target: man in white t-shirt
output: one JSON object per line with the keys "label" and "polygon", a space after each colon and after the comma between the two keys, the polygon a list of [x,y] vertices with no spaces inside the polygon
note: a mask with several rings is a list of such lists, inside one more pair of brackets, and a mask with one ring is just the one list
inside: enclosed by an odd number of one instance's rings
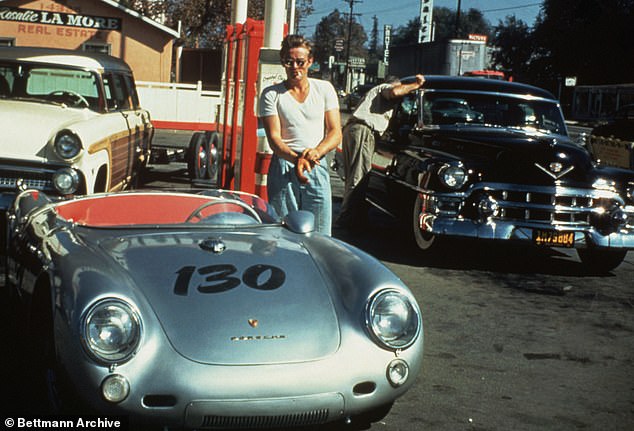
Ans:
{"label": "man in white t-shirt", "polygon": [[289,35],[283,40],[280,57],[288,78],[281,83],[270,86],[263,90],[259,103],[259,112],[273,155],[267,178],[268,200],[282,218],[292,210],[302,209],[312,212],[315,216],[316,230],[328,235],[331,233],[332,205],[329,170],[327,163],[321,163],[321,159],[341,142],[341,125],[338,100],[335,89],[330,82],[308,77],[308,70],[313,61],[312,46],[301,35]]}

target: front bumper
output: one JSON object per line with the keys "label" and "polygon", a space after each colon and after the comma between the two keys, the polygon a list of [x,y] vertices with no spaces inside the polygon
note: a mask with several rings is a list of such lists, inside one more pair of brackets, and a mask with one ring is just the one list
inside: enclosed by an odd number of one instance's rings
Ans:
{"label": "front bumper", "polygon": [[501,240],[533,242],[533,234],[538,230],[545,230],[549,229],[559,231],[574,232],[574,248],[583,248],[600,247],[630,249],[634,249],[634,232],[630,229],[605,235],[592,228],[579,228],[559,227],[548,224],[519,224],[506,221],[487,220],[483,222],[477,222],[470,220],[437,217],[432,223],[432,227],[428,232],[437,235],[441,235],[492,240]]}
{"label": "front bumper", "polygon": [[[53,176],[59,171],[70,167],[66,164],[39,163],[28,161],[5,159],[0,158],[0,193],[9,193],[27,189],[32,189],[44,192],[51,196],[56,196],[60,194],[54,186]],[[72,169],[77,175],[78,182],[77,185],[77,193],[81,194],[85,193],[85,182],[83,174],[76,169]]]}
{"label": "front bumper", "polygon": [[[227,365],[198,363],[185,358],[173,350],[160,331],[149,330],[149,334],[144,345],[133,359],[110,370],[106,367],[98,366],[86,358],[74,343],[66,344],[64,349],[60,351],[63,363],[72,365],[65,366],[81,399],[99,414],[125,415],[135,422],[145,422],[170,427],[222,429],[291,428],[302,426],[315,426],[358,416],[390,404],[408,390],[414,383],[422,364],[423,352],[423,336],[411,347],[398,353],[381,349],[368,340],[366,334],[346,333],[343,338],[342,347],[335,354],[312,361],[281,364],[231,366]],[[125,377],[129,383],[130,392],[128,397],[120,403],[109,403],[102,398],[100,388],[103,380],[114,373]],[[386,375],[389,364],[396,360],[403,360],[409,365],[409,377],[405,383],[397,387],[390,384]]]}
{"label": "front bumper", "polygon": [[584,189],[560,187],[535,187],[493,183],[483,183],[472,187],[465,193],[437,193],[419,190],[423,199],[420,228],[425,232],[436,235],[473,238],[490,240],[534,242],[537,231],[568,232],[574,234],[574,241],[570,246],[576,248],[595,248],[634,249],[634,204],[627,202],[617,193],[611,190]]}

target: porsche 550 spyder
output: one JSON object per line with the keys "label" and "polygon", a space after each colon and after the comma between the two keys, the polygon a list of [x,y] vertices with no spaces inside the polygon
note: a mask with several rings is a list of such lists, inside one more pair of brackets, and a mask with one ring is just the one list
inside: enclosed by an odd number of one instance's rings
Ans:
{"label": "porsche 550 spyder", "polygon": [[291,427],[329,423],[368,423],[386,414],[396,398],[404,394],[413,384],[423,361],[423,325],[420,309],[410,290],[393,273],[369,255],[341,241],[315,233],[313,215],[299,210],[279,220],[264,200],[245,193],[210,190],[197,193],[138,191],[100,194],[55,202],[41,192],[27,190],[18,195],[9,213],[10,230],[7,284],[21,320],[41,353],[38,368],[55,410],[69,412],[78,409],[105,414],[127,415],[135,421],[195,429]]}

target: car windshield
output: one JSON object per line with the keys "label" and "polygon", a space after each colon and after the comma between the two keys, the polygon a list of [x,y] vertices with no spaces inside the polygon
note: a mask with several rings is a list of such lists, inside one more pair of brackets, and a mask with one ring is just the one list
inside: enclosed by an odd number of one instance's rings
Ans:
{"label": "car windshield", "polygon": [[211,226],[225,226],[252,225],[277,223],[278,219],[272,208],[263,200],[256,196],[243,193],[210,190],[198,194],[141,192],[119,193],[107,195],[98,195],[62,202],[54,207],[58,216],[77,225],[96,227],[121,227],[170,225],[187,223]]}
{"label": "car windshield", "polygon": [[507,96],[499,94],[486,94],[478,93],[427,91],[423,96],[423,105],[422,120],[424,125],[478,124],[480,125],[517,128],[531,128],[559,134],[566,134],[565,123],[558,105],[552,101],[522,97]]}
{"label": "car windshield", "polygon": [[0,63],[0,98],[21,100],[28,99],[80,108],[87,108],[98,111],[104,106],[100,101],[99,82],[96,75],[92,72],[79,69],[64,68],[53,65],[41,65],[6,63]]}

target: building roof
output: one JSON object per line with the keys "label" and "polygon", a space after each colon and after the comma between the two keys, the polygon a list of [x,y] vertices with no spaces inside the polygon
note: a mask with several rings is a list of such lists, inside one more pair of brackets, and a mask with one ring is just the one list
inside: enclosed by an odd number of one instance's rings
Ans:
{"label": "building roof", "polygon": [[[180,32],[157,22],[137,12],[122,5],[118,2],[114,0],[95,0],[120,10],[129,15],[142,21],[175,38],[180,37]],[[2,3],[6,0],[0,0],[0,3]]]}
{"label": "building roof", "polygon": [[112,0],[99,0],[103,3],[121,10],[130,15],[143,21],[172,36],[176,38],[180,37],[180,32],[157,22],[137,12],[122,5],[116,1]]}

